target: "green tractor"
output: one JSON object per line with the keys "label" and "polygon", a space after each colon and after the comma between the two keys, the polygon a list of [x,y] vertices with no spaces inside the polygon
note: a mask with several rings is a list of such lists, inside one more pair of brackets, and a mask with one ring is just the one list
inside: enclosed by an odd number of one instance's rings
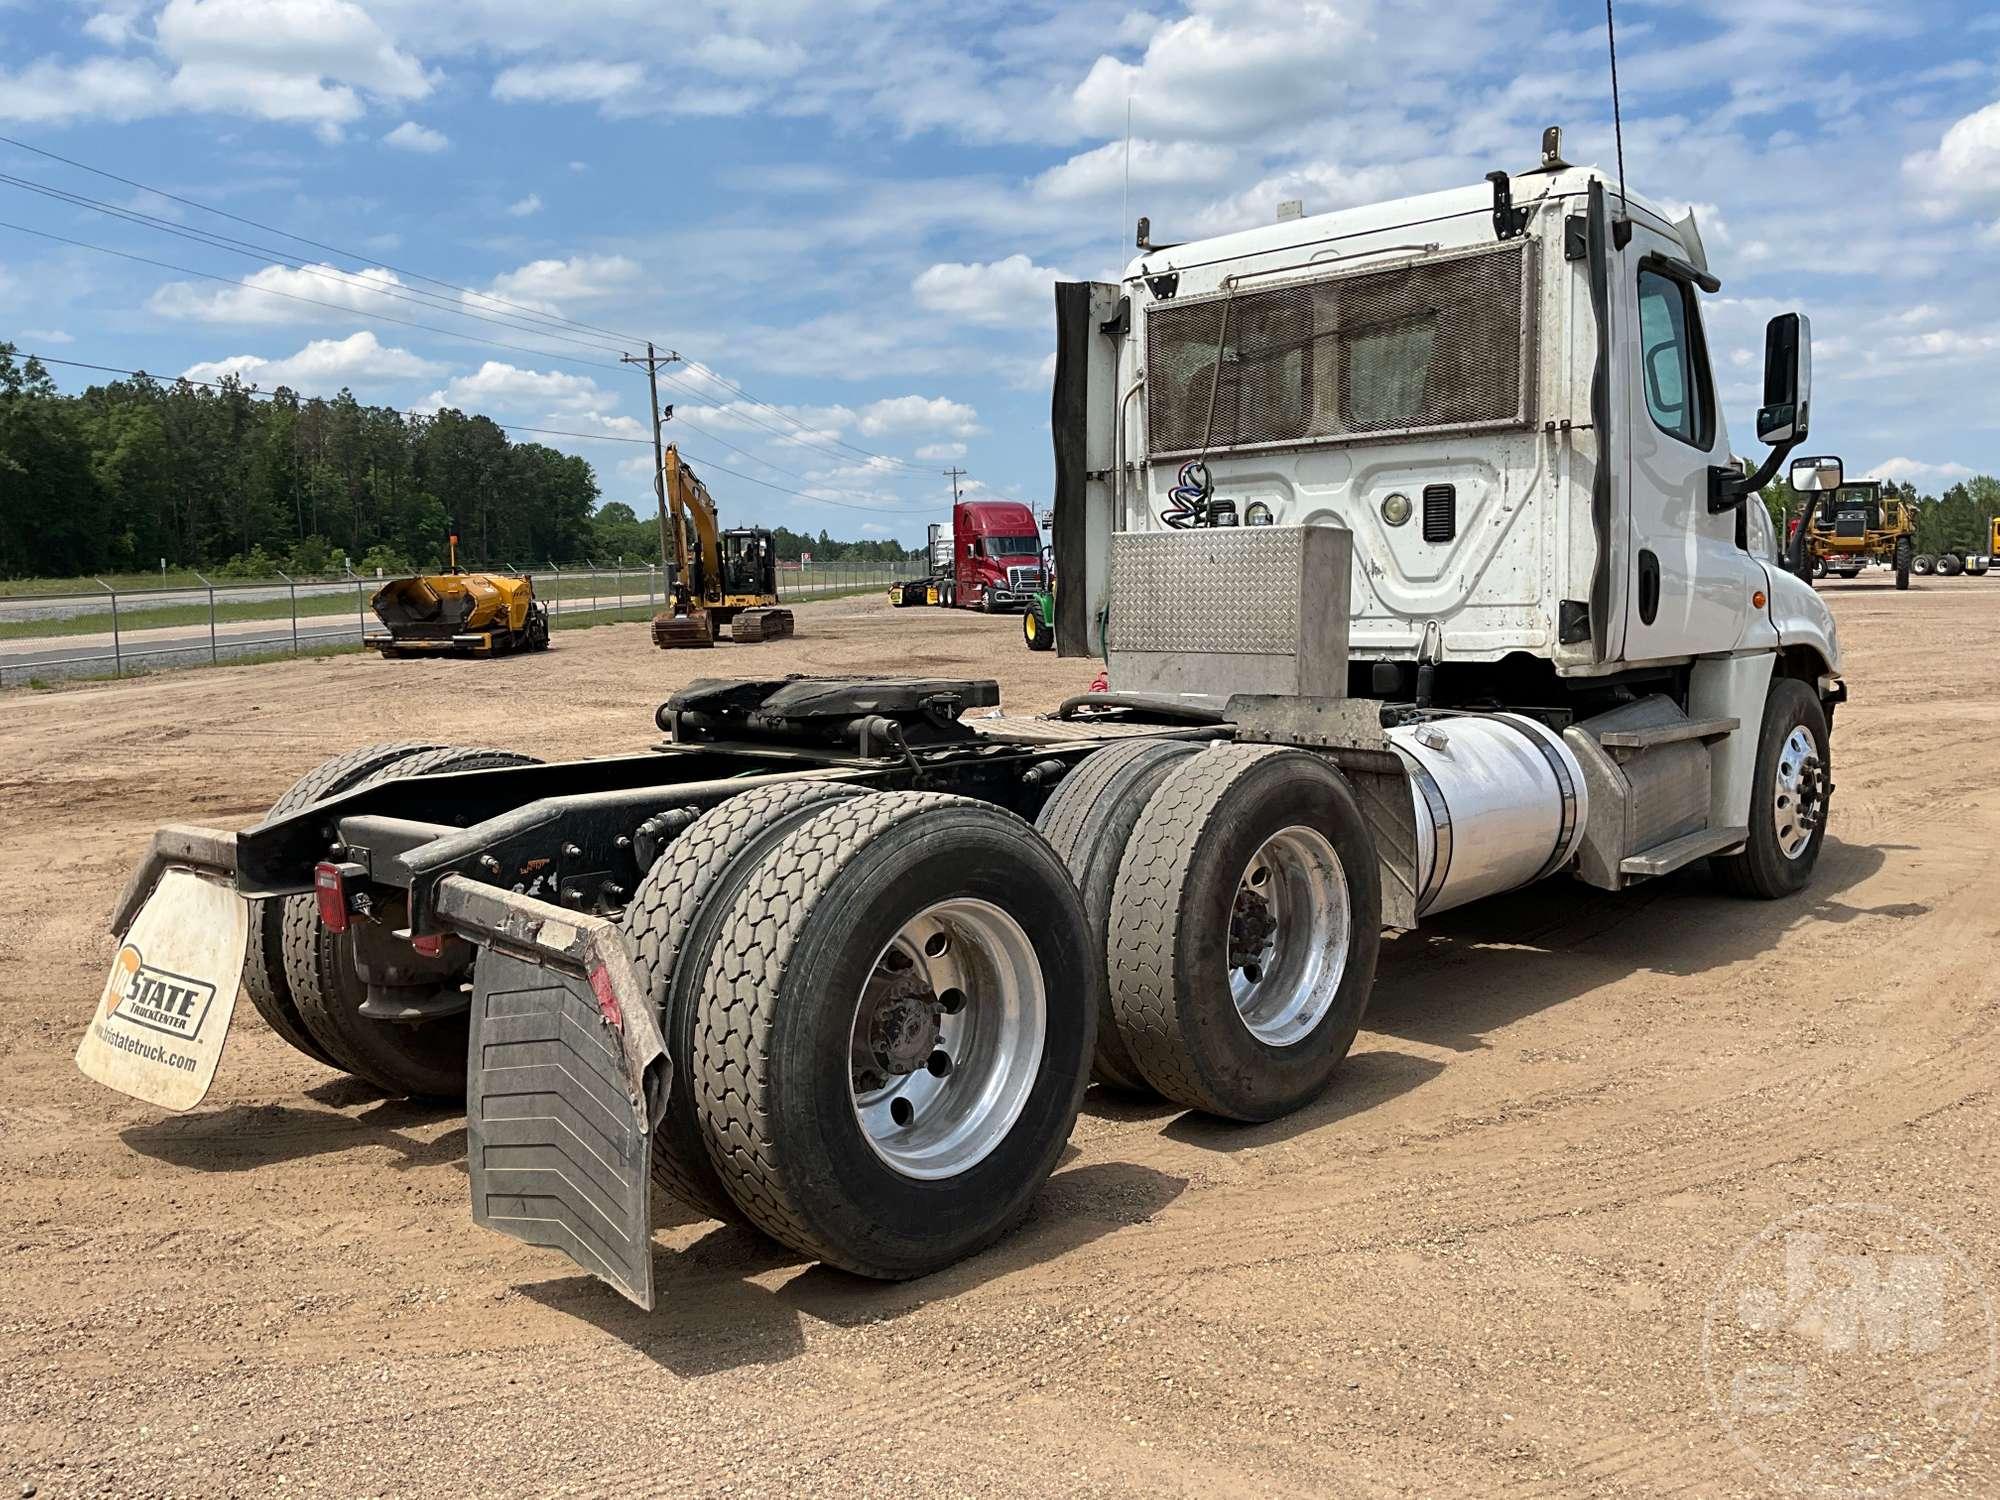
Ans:
{"label": "green tractor", "polygon": [[1023,631],[1025,644],[1031,651],[1050,651],[1056,646],[1055,621],[1054,570],[1052,549],[1044,546],[1041,557],[1043,586],[1030,594],[1027,607],[1023,613]]}

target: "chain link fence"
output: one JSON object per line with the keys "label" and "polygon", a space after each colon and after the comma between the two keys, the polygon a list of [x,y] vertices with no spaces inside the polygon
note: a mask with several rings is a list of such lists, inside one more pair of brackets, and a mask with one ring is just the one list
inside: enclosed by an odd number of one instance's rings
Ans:
{"label": "chain link fence", "polygon": [[[193,572],[197,584],[118,588],[99,579],[91,589],[57,593],[0,594],[0,688],[81,677],[119,677],[158,670],[277,655],[310,655],[357,648],[374,619],[369,602],[383,580],[344,570],[338,575],[219,582]],[[660,566],[619,562],[597,565],[569,564],[527,570],[556,630],[619,621],[645,621],[661,608],[667,592]],[[778,592],[783,602],[805,601],[885,586],[900,574],[895,564],[817,564],[780,571]],[[515,573],[514,567],[493,566],[482,571]]]}

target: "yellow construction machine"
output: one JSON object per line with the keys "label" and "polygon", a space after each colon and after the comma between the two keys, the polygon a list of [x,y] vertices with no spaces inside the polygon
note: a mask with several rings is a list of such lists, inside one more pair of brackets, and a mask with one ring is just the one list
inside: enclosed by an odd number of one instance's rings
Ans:
{"label": "yellow construction machine", "polygon": [[750,644],[793,634],[793,612],[778,605],[775,545],[770,531],[753,528],[719,530],[715,506],[704,484],[682,460],[675,445],[666,446],[662,477],[676,554],[677,574],[670,588],[670,607],[653,618],[652,639],[663,649],[713,646],[725,625],[733,642]]}
{"label": "yellow construction machine", "polygon": [[385,658],[425,654],[488,656],[519,650],[543,650],[549,645],[549,624],[546,606],[536,598],[531,577],[465,572],[456,565],[457,536],[450,537],[450,562],[446,572],[388,580],[373,596],[372,607],[384,629],[364,633],[364,645],[379,650]]}

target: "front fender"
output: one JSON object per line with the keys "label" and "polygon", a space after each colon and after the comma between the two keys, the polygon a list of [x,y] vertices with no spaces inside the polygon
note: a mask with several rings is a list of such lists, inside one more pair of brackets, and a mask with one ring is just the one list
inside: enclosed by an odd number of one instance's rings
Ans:
{"label": "front fender", "polygon": [[[1822,668],[1818,676],[1830,676],[1837,682],[1842,668],[1836,622],[1822,597],[1808,583],[1783,570],[1765,564],[1767,612],[1782,650],[1808,649],[1818,657]],[[1828,697],[1831,684],[1822,684],[1822,695]]]}

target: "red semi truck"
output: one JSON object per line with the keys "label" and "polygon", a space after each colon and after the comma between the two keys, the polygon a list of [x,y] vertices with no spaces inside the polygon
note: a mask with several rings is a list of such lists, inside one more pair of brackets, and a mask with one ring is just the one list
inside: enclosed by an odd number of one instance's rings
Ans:
{"label": "red semi truck", "polygon": [[925,576],[892,584],[888,590],[891,603],[899,607],[924,604],[977,609],[988,612],[1025,609],[1043,586],[1040,534],[1032,511],[1024,504],[1009,501],[963,500],[954,504],[952,526],[930,525],[928,541],[929,569]]}

